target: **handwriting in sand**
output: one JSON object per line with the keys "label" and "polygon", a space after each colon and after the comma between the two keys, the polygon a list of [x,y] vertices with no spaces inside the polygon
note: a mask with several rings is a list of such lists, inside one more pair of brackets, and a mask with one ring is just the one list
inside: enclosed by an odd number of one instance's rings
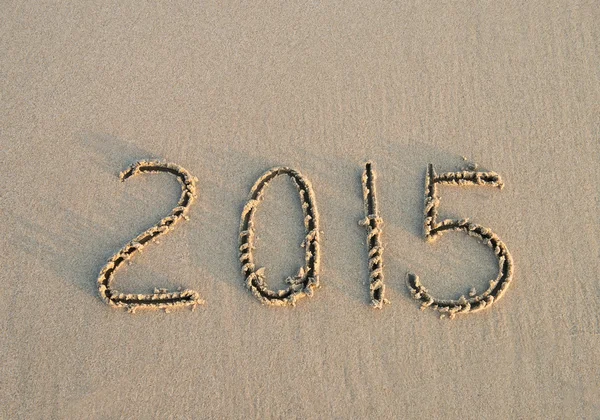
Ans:
{"label": "handwriting in sand", "polygon": [[163,309],[167,311],[180,307],[194,307],[203,302],[198,293],[192,290],[169,292],[165,289],[155,289],[154,294],[125,294],[120,292],[112,287],[112,281],[117,270],[150,242],[156,242],[157,238],[174,229],[174,227],[180,220],[188,218],[187,213],[195,198],[195,185],[196,179],[186,170],[178,165],[156,161],[139,161],[120,174],[120,179],[124,181],[133,176],[143,173],[162,172],[174,174],[181,184],[182,192],[178,205],[165,217],[154,226],[139,235],[128,243],[112,257],[108,261],[102,269],[98,278],[99,293],[103,300],[112,306],[125,308],[132,313],[139,309]]}
{"label": "handwriting in sand", "polygon": [[[314,191],[308,179],[298,171],[285,167],[278,167],[268,171],[259,178],[251,189],[249,198],[242,211],[239,238],[239,258],[246,285],[263,304],[279,306],[294,306],[299,299],[305,296],[312,296],[319,285],[320,248],[318,215]],[[478,240],[492,249],[498,260],[498,276],[490,281],[488,289],[478,294],[473,288],[468,298],[463,296],[455,300],[443,300],[433,297],[422,284],[417,274],[408,273],[407,284],[413,297],[421,302],[421,309],[431,308],[452,319],[457,314],[472,313],[491,306],[505,293],[513,277],[514,267],[513,260],[506,246],[493,231],[466,219],[448,219],[437,222],[440,199],[437,189],[437,185],[478,186],[489,186],[501,189],[504,185],[500,176],[494,172],[477,171],[476,167],[460,171],[437,174],[430,163],[427,171],[425,189],[424,231],[426,240],[433,241],[446,232],[461,231]],[[264,267],[256,268],[253,256],[255,230],[254,217],[270,181],[280,175],[287,175],[297,187],[304,217],[305,237],[301,245],[305,250],[305,263],[295,276],[287,279],[288,287],[282,290],[272,291],[267,284]],[[196,194],[196,178],[183,168],[175,164],[158,161],[139,161],[120,174],[122,181],[141,173],[163,172],[175,175],[181,185],[182,193],[177,206],[154,226],[137,236],[111,257],[101,271],[98,278],[99,293],[104,301],[114,307],[124,308],[131,312],[141,309],[162,309],[169,311],[176,308],[189,307],[193,309],[204,302],[196,291],[188,290],[169,292],[165,289],[157,289],[151,294],[124,294],[113,288],[112,283],[117,270],[150,242],[155,242],[158,237],[172,230],[179,221],[186,218]],[[362,178],[365,218],[359,223],[367,228],[367,238],[369,277],[369,289],[372,306],[380,309],[388,301],[385,297],[382,232],[383,220],[379,213],[376,192],[376,175],[373,162],[366,162]]]}

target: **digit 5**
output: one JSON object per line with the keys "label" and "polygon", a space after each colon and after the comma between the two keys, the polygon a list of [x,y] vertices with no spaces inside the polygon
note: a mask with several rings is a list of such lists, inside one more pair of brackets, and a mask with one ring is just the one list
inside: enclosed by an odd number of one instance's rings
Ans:
{"label": "digit 5", "polygon": [[429,164],[426,179],[425,188],[424,230],[426,240],[433,241],[443,234],[450,231],[461,231],[478,240],[492,249],[498,259],[499,272],[496,278],[490,281],[489,286],[483,293],[479,294],[472,293],[468,299],[464,296],[456,300],[443,300],[433,297],[422,284],[417,275],[409,273],[407,277],[407,284],[413,297],[421,302],[421,310],[430,307],[440,312],[442,318],[447,314],[452,319],[457,313],[470,313],[478,311],[490,306],[502,296],[507,289],[513,277],[514,267],[513,260],[506,246],[492,230],[471,222],[467,219],[446,219],[438,223],[437,219],[440,200],[437,190],[438,184],[447,185],[461,185],[490,186],[502,189],[504,185],[502,180],[496,172],[467,171],[451,172],[436,174],[432,164]]}

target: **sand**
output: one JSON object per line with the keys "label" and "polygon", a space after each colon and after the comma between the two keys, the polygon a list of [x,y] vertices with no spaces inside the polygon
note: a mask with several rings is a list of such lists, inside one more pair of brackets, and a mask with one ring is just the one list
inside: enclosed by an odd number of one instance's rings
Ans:
{"label": "sand", "polygon": [[[2,216],[0,312],[0,418],[490,418],[598,418],[600,411],[600,8],[596,2],[534,0],[529,2],[232,2],[114,3],[4,1],[0,6],[0,212]],[[299,172],[311,186],[318,214],[319,284],[290,306],[263,305],[247,286],[240,259],[240,219],[256,181],[269,170],[283,167]],[[287,175],[272,178],[253,217],[253,261],[272,293],[306,281],[306,219],[298,189]],[[414,273],[433,298],[461,303],[483,293],[499,273],[499,257],[478,238],[453,230],[430,242],[424,237],[425,183],[429,163],[437,172],[495,172],[505,188],[437,184],[438,221],[467,219],[496,233],[512,256],[514,271],[509,287],[484,310],[444,318],[412,297],[406,275]],[[121,183],[118,174],[140,160],[174,163],[196,178],[196,200],[186,208],[188,217],[113,273],[112,288],[135,297],[192,291],[202,304],[131,313],[102,300],[97,280],[106,262],[133,239],[154,226],[177,208],[183,190],[173,173],[140,174]],[[366,214],[362,176],[368,161],[376,173],[377,213]],[[377,221],[378,246],[364,220]],[[379,296],[391,302],[377,309],[371,301]]]}

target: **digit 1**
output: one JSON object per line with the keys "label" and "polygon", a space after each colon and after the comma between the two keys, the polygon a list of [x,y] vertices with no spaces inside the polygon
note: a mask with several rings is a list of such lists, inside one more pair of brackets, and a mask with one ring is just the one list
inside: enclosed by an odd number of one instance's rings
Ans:
{"label": "digit 1", "polygon": [[383,268],[383,249],[381,238],[383,220],[379,217],[375,183],[376,177],[372,162],[367,162],[362,177],[362,184],[364,203],[365,218],[359,223],[367,228],[367,243],[368,249],[370,280],[369,288],[370,292],[371,304],[374,308],[381,309],[385,303],[390,303],[385,297],[385,290]]}

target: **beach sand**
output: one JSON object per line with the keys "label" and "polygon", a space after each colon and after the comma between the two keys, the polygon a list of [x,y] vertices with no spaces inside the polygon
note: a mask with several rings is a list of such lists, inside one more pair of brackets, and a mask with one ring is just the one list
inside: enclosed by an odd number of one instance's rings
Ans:
{"label": "beach sand", "polygon": [[[2,2],[0,39],[0,213],[2,217],[0,311],[0,418],[93,418],[598,418],[600,411],[600,7],[593,1],[468,2],[375,2],[176,2],[156,5],[137,2]],[[291,307],[264,306],[246,287],[238,255],[240,218],[254,182],[268,170],[283,165],[301,172],[312,184],[318,210],[320,238],[320,288]],[[440,174],[475,164],[502,177],[505,188],[440,186],[440,218],[469,219],[491,229],[504,241],[514,260],[515,276],[503,297],[484,311],[441,320],[435,310],[420,311],[406,284],[407,272],[415,273],[434,296],[451,300],[485,288],[498,272],[495,253],[462,232],[450,232],[432,243],[425,240],[423,225],[425,176],[430,162]],[[132,313],[106,305],[98,293],[97,278],[105,262],[129,241],[158,222],[176,206],[182,189],[171,174],[142,174],[120,183],[119,173],[138,160],[159,159],[179,165],[197,177],[197,201],[189,208],[189,217],[115,274],[113,285],[124,293],[149,294],[156,288],[196,290],[205,303],[195,309]],[[288,178],[280,175],[270,183],[255,216],[256,266],[265,266],[268,286],[276,290],[303,265],[305,229],[298,191]],[[391,303],[378,310],[371,306],[367,241],[361,179],[366,161],[372,161],[377,174],[377,198],[382,227],[385,296]]]}

